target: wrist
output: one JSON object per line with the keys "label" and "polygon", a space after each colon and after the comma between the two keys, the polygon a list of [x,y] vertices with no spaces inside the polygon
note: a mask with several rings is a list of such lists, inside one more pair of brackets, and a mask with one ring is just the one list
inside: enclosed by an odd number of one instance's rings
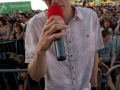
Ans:
{"label": "wrist", "polygon": [[37,51],[35,51],[37,55],[43,55],[47,52],[44,51],[41,51],[37,49],[35,50]]}

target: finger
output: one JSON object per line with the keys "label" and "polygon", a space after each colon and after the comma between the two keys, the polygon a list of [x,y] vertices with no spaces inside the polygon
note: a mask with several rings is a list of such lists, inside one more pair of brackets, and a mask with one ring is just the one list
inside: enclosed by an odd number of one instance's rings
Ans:
{"label": "finger", "polygon": [[50,36],[49,39],[49,40],[53,41],[60,38],[64,37],[66,34],[65,32],[59,32],[61,33],[56,33]]}
{"label": "finger", "polygon": [[53,25],[58,24],[64,24],[66,23],[62,20],[53,20],[52,22],[47,25],[45,25],[44,30],[44,31],[48,31]]}
{"label": "finger", "polygon": [[57,16],[55,15],[54,17],[54,15],[50,17],[45,24],[46,25],[50,24],[53,20],[63,20],[61,16]]}
{"label": "finger", "polygon": [[47,33],[47,35],[51,35],[55,33],[60,30],[63,30],[68,28],[68,26],[63,24],[56,24],[54,25],[53,25]]}

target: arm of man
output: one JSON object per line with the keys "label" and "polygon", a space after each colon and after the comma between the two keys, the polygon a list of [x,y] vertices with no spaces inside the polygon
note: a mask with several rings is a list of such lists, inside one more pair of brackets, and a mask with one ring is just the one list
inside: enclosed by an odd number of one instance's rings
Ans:
{"label": "arm of man", "polygon": [[120,29],[120,25],[118,24],[115,29],[114,32],[116,34],[120,34],[119,27]]}
{"label": "arm of man", "polygon": [[[28,27],[32,25],[29,25],[29,22],[27,27],[28,29],[26,31],[25,41],[26,55],[26,59],[32,56],[31,55],[33,55],[32,58],[31,58],[30,59],[32,59],[32,60],[28,66],[28,72],[33,80],[38,81],[43,77],[44,77],[47,72],[47,63],[46,52],[49,48],[53,42],[55,40],[64,36],[65,36],[65,33],[64,32],[56,33],[54,33],[58,30],[66,29],[67,28],[67,24],[66,26],[65,23],[61,17],[59,16],[52,16],[45,24],[42,30],[40,31],[42,31],[39,38],[38,37],[38,42],[37,39],[35,32],[30,32]],[[38,31],[39,27],[38,29],[35,31]],[[34,50],[30,50],[32,49],[34,48]],[[31,31],[33,31],[32,29]],[[34,33],[34,37],[33,35]],[[30,55],[28,55],[29,53]],[[32,43],[33,42],[35,43]]]}
{"label": "arm of man", "polygon": [[113,66],[116,59],[116,56],[114,51],[112,52],[111,53],[111,63],[110,68]]}
{"label": "arm of man", "polygon": [[120,18],[117,22],[117,25],[114,31],[115,34],[120,34],[120,30],[119,32],[120,26]]}
{"label": "arm of man", "polygon": [[98,85],[97,81],[98,69],[98,65],[99,61],[98,57],[98,53],[99,52],[95,51],[94,56],[94,62],[92,71],[91,80],[90,80],[92,88],[93,87],[97,87]]}
{"label": "arm of man", "polygon": [[0,39],[0,40],[4,40],[2,39],[5,38],[5,36],[1,36]]}
{"label": "arm of man", "polygon": [[99,19],[100,22],[102,22],[103,18],[104,18],[107,11],[107,9],[103,9],[103,14]]}
{"label": "arm of man", "polygon": [[28,66],[28,72],[29,72],[31,77],[32,77],[33,80],[38,81],[43,77],[45,76],[43,75],[45,75],[47,71],[47,67],[46,54],[45,52],[37,52],[37,50],[33,60]]}

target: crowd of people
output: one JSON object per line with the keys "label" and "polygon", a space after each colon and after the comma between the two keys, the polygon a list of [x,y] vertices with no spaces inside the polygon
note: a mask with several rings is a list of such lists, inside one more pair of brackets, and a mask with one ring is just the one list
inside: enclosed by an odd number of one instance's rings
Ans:
{"label": "crowd of people", "polygon": [[25,27],[30,18],[32,17],[39,12],[42,12],[39,10],[40,11],[35,11],[31,9],[32,10],[30,10],[27,12],[22,13],[21,11],[17,10],[16,9],[12,15],[8,14],[0,14],[0,40],[12,40],[16,39],[19,40],[24,39],[25,33]]}
{"label": "crowd of people", "polygon": [[[18,10],[15,10],[13,14],[12,15],[8,13],[9,14],[0,14],[0,42],[8,41],[11,40],[11,41],[14,40],[18,40],[20,44],[21,47],[18,46],[18,49],[25,48],[21,45],[24,43],[20,41],[24,41],[26,29],[27,23],[29,20],[31,18],[36,14],[41,12],[41,10],[39,10],[35,11],[31,9],[27,12],[22,12]],[[9,57],[9,64],[10,64],[8,68],[11,69],[27,69],[27,64],[25,62],[25,57],[23,52],[19,52],[19,53],[12,51],[11,52],[11,53]],[[17,74],[17,78],[19,87],[18,86],[19,90],[27,90],[27,75],[28,77],[27,73],[23,72],[21,72]],[[10,90],[16,90],[14,83],[14,79],[11,77],[10,81],[11,85],[10,83],[11,87]],[[1,85],[2,85],[0,89],[3,90],[5,90],[5,88],[1,81],[1,80],[0,78]],[[2,45],[0,45],[1,47],[2,49]],[[1,53],[3,52],[1,51],[0,51]],[[10,46],[9,49],[11,48]],[[24,49],[23,51],[25,51]],[[8,63],[7,61],[6,63]]]}
{"label": "crowd of people", "polygon": [[[116,49],[114,43],[111,41],[110,40],[111,35],[119,35],[120,33],[120,5],[118,6],[113,6],[105,5],[107,6],[103,6],[85,7],[86,6],[82,7],[81,5],[81,8],[89,8],[96,12],[97,17],[98,15],[98,21],[99,19],[101,33],[104,46],[105,47],[99,50],[98,51],[99,61],[98,65],[102,72],[105,73],[112,67],[113,67],[116,60]],[[28,23],[30,19],[39,13],[44,12],[40,10],[38,10],[36,11],[31,9],[27,12],[22,12],[18,10],[15,10],[13,14],[14,15],[4,14],[0,14],[0,41],[8,40],[12,40],[16,39],[19,40],[23,40],[25,39],[27,23]],[[120,85],[119,82],[120,74],[120,70],[118,69],[117,68],[109,78],[109,82],[108,84],[110,89],[113,90],[117,90],[118,85]],[[26,81],[26,77],[27,73],[18,73],[19,79],[20,77],[19,81],[20,85],[19,90],[26,90],[27,85]],[[16,66],[15,68],[27,68],[27,66],[24,61],[25,61],[25,59],[24,55],[16,55],[11,59],[17,60],[17,64],[21,64],[22,66],[23,67],[19,66],[21,67]],[[111,79],[114,78],[115,78],[115,81]],[[75,5],[75,7],[79,7],[77,6]],[[90,17],[88,20],[91,19]],[[120,90],[120,88],[118,89],[119,90]]]}

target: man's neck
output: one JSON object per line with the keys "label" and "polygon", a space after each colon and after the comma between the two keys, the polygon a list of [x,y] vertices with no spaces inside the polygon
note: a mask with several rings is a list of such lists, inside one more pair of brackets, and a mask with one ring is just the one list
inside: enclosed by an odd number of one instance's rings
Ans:
{"label": "man's neck", "polygon": [[75,12],[75,9],[71,7],[71,10],[70,11],[65,18],[66,19],[64,19],[66,24],[68,24],[74,16]]}

